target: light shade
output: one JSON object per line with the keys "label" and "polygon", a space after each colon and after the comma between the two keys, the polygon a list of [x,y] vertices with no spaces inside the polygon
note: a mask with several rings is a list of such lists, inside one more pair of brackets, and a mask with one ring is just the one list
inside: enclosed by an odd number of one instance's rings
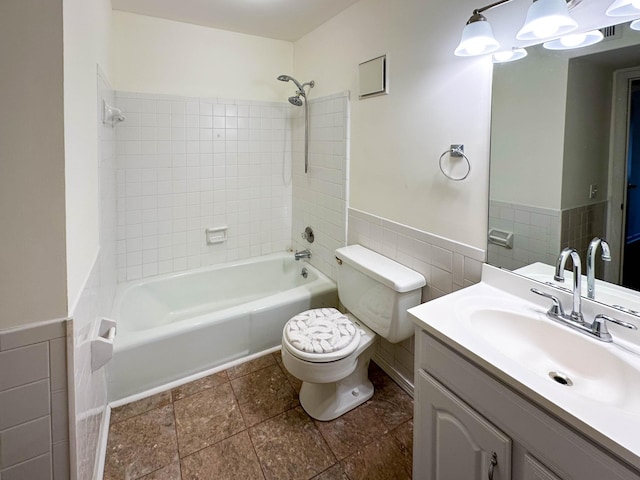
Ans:
{"label": "light shade", "polygon": [[523,48],[518,48],[514,47],[510,50],[501,51],[493,54],[493,63],[505,63],[514,61],[519,60],[527,56],[527,51]]}
{"label": "light shade", "polygon": [[608,8],[606,11],[606,15],[611,16],[627,16],[636,15],[640,14],[640,0],[615,0]]}
{"label": "light shade", "polygon": [[499,42],[494,38],[491,26],[484,16],[478,14],[474,14],[467,23],[462,33],[460,43],[453,53],[457,56],[473,56],[486,54],[496,51],[499,47]]}
{"label": "light shade", "polygon": [[527,13],[525,23],[515,37],[519,40],[537,40],[551,37],[564,35],[571,32],[577,28],[578,24],[569,14],[567,4],[565,0],[534,0]]}
{"label": "light shade", "polygon": [[543,45],[544,48],[550,50],[565,50],[584,47],[598,43],[605,37],[600,30],[594,30],[588,32],[566,35],[557,39],[545,42]]}
{"label": "light shade", "polygon": [[631,29],[638,31],[640,31],[640,19],[639,19],[632,21],[629,26],[630,26]]}

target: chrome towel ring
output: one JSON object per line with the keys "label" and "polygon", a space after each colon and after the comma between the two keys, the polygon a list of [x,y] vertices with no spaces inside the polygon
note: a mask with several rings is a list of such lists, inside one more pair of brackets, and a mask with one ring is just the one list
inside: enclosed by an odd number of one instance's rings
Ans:
{"label": "chrome towel ring", "polygon": [[[443,175],[449,179],[455,181],[461,181],[466,179],[470,173],[471,169],[471,165],[469,160],[464,151],[464,146],[460,144],[452,144],[450,148],[442,153],[439,159],[439,167]],[[464,176],[456,178],[451,176],[445,172],[442,165],[443,159],[448,153],[452,157],[463,157],[467,164],[468,169]]]}

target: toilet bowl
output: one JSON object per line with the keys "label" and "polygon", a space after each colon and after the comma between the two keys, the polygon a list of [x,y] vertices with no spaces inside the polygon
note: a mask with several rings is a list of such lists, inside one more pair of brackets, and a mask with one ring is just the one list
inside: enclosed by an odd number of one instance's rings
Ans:
{"label": "toilet bowl", "polygon": [[305,311],[291,318],[284,327],[282,341],[282,358],[285,368],[302,382],[299,399],[302,406],[311,417],[323,421],[334,419],[372,398],[374,389],[368,378],[368,366],[373,353],[376,336],[380,335],[393,343],[403,341],[413,335],[413,326],[407,316],[406,309],[421,303],[421,289],[426,283],[422,275],[360,245],[353,245],[336,250],[338,292],[342,304],[348,309],[349,313],[343,314],[332,307]]}

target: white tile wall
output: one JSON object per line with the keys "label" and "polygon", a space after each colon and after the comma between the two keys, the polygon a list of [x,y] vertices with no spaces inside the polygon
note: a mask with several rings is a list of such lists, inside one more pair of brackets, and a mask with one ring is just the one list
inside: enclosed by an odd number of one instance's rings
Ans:
{"label": "white tile wall", "polygon": [[[98,68],[98,144],[100,199],[100,249],[80,295],[77,305],[72,306],[74,333],[73,367],[74,375],[74,389],[73,394],[74,416],[73,449],[75,462],[71,466],[77,479],[96,478],[96,456],[98,452],[101,428],[103,428],[103,414],[107,403],[105,370],[101,369],[91,372],[91,340],[97,329],[97,325],[101,318],[110,313],[116,284],[116,129],[102,123],[102,99],[112,105],[116,105],[115,93],[111,88],[104,74]],[[54,395],[52,399],[54,405],[59,409],[70,400],[63,395]],[[57,438],[59,434],[59,424],[53,424],[52,438]],[[53,452],[54,461],[62,453],[54,447]],[[58,475],[70,474],[60,469]]]}
{"label": "white tile wall", "polygon": [[[126,121],[117,126],[117,261],[119,282],[281,251],[290,248],[291,212],[290,133],[287,120],[292,107],[284,103],[246,102],[233,100],[177,97],[116,92],[116,104],[126,115]],[[224,244],[206,245],[205,228],[228,226],[227,240]]]}
{"label": "white tile wall", "polygon": [[[304,116],[302,108],[298,109],[292,118],[293,138],[293,225],[292,234],[294,246],[297,250],[308,248],[312,251],[311,263],[327,275],[335,280],[336,266],[334,258],[335,249],[346,244],[347,205],[348,191],[349,93],[345,92],[339,94],[310,100],[309,172],[304,174]],[[302,238],[301,234],[307,226],[312,226],[315,238],[314,243],[310,244]]]}
{"label": "white tile wall", "polygon": [[0,477],[4,479],[65,480],[69,478],[69,447],[66,367],[67,363],[66,346],[67,320],[55,320],[17,329],[0,332]]}
{"label": "white tile wall", "polygon": [[561,211],[495,201],[490,201],[489,210],[489,229],[495,228],[514,233],[513,249],[511,249],[493,244],[488,245],[488,260],[490,264],[512,270],[537,262],[554,264],[560,250],[561,236]]}
{"label": "white tile wall", "polygon": [[[456,242],[355,209],[348,208],[348,244],[359,244],[384,255],[422,274],[428,283],[423,290],[422,301],[428,301],[452,292],[480,281],[482,264],[485,260],[485,251]],[[391,371],[402,378],[408,385],[413,385],[414,369],[414,338],[412,337],[398,344],[392,344],[383,339],[378,338],[374,358],[386,371]]]}

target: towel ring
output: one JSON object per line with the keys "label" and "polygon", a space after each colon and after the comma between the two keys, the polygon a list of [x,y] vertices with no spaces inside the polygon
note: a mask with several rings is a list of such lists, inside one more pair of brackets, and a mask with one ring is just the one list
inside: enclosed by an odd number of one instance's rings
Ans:
{"label": "towel ring", "polygon": [[[439,159],[439,167],[443,175],[449,179],[453,181],[461,181],[466,179],[470,173],[471,169],[471,165],[469,159],[464,153],[462,145],[452,145],[450,149],[447,150],[442,153]],[[445,172],[442,166],[442,161],[445,155],[448,154],[455,157],[463,157],[467,163],[468,169],[464,176],[457,178],[451,176]]]}

